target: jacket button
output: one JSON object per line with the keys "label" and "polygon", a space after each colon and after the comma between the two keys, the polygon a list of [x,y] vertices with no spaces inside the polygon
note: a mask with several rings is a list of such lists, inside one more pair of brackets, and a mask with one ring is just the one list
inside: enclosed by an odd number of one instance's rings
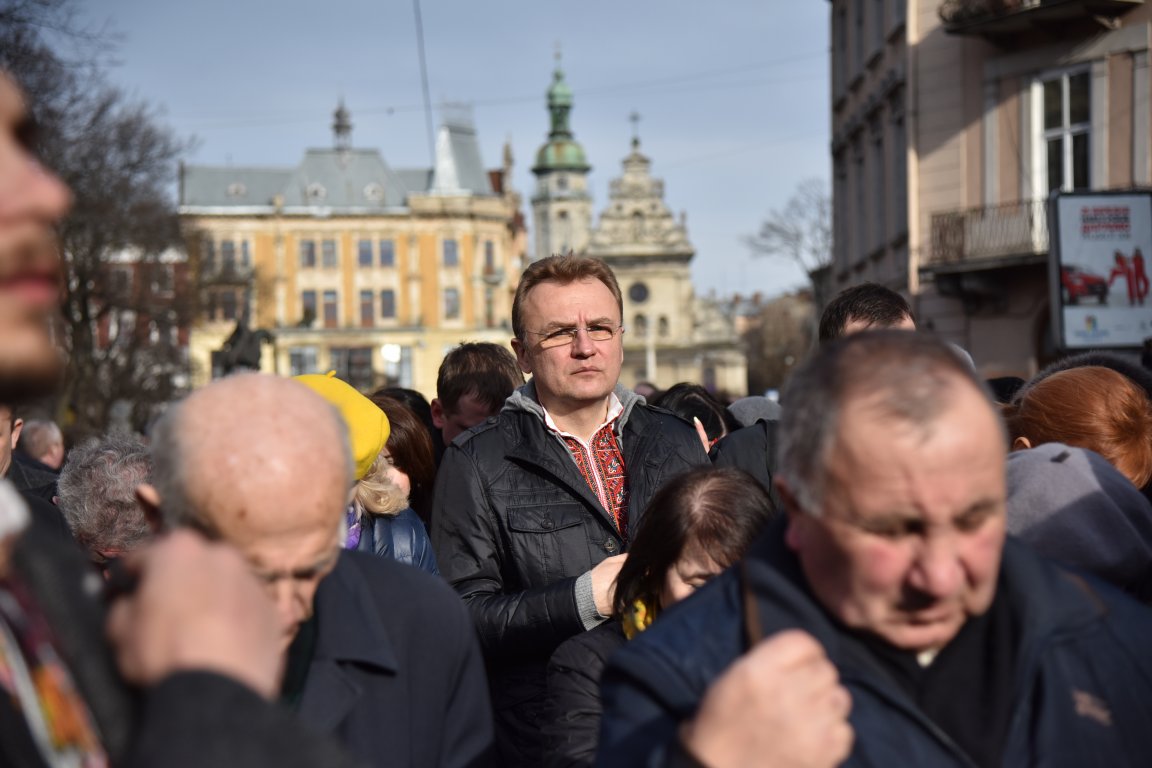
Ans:
{"label": "jacket button", "polygon": [[610,539],[605,542],[604,546],[605,550],[609,553],[613,553],[617,551],[618,547],[617,543],[614,539]]}
{"label": "jacket button", "polygon": [[541,527],[545,529],[551,529],[553,526],[553,522],[551,518],[544,518],[541,522]]}

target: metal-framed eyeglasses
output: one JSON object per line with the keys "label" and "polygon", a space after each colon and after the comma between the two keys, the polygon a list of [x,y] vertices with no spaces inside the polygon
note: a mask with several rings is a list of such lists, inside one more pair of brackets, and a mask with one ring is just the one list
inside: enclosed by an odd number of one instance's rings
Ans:
{"label": "metal-framed eyeglasses", "polygon": [[585,332],[592,341],[602,342],[609,341],[624,330],[623,324],[615,327],[603,324],[597,324],[582,328],[574,327],[566,327],[544,332],[526,331],[526,333],[540,337],[539,346],[545,349],[570,345],[574,342],[581,331]]}

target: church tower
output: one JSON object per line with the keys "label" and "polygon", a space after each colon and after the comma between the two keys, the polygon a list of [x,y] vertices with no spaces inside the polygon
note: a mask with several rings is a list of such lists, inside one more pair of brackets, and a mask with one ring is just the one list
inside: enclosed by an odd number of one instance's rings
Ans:
{"label": "church tower", "polygon": [[537,178],[536,190],[532,198],[533,221],[535,232],[535,259],[570,251],[583,252],[588,245],[592,216],[592,201],[588,190],[587,179],[590,169],[583,148],[574,139],[568,122],[573,102],[572,91],[566,82],[557,57],[557,65],[553,75],[553,82],[547,93],[547,101],[551,124],[548,142],[539,149],[532,171]]}

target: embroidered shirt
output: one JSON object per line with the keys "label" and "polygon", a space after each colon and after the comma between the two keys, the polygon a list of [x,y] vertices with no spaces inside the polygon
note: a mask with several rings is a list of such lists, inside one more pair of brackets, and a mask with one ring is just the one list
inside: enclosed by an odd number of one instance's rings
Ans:
{"label": "embroidered shirt", "polygon": [[545,423],[547,428],[562,439],[573,458],[581,474],[604,508],[610,514],[621,537],[627,542],[628,536],[627,502],[628,498],[627,480],[620,440],[616,433],[616,424],[624,409],[618,397],[613,392],[610,396],[606,420],[595,432],[587,444],[578,437],[560,429],[545,408]]}

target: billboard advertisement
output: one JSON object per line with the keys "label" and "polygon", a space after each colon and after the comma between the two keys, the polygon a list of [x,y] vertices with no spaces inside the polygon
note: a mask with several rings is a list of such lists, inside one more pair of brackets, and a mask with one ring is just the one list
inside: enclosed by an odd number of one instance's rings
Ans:
{"label": "billboard advertisement", "polygon": [[1152,274],[1152,193],[1071,193],[1054,196],[1050,205],[1051,276],[1053,319],[1057,346],[1066,349],[1140,347],[1145,338],[1152,336],[1152,298],[1149,281]]}

